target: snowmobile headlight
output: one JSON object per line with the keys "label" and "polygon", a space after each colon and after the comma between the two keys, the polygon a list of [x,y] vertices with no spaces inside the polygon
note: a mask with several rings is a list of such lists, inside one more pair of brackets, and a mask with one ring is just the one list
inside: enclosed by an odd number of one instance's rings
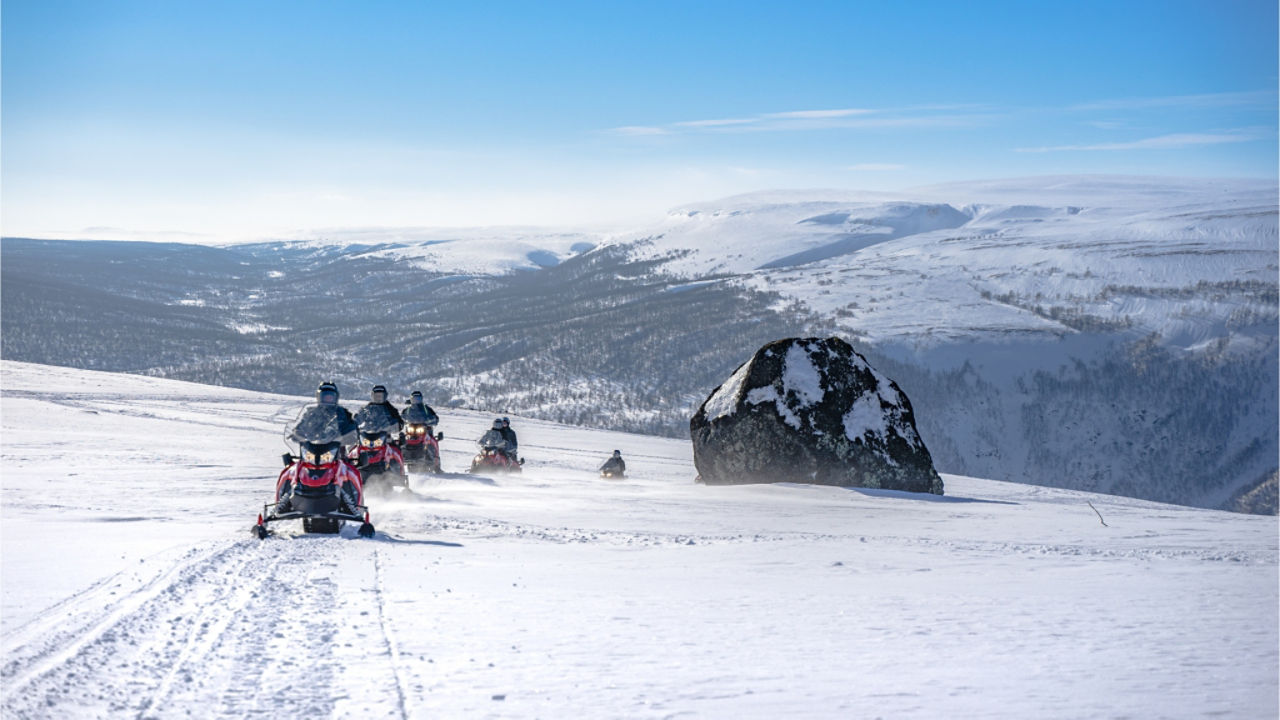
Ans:
{"label": "snowmobile headlight", "polygon": [[410,425],[407,430],[408,434],[414,436],[421,436],[425,434],[425,425]]}
{"label": "snowmobile headlight", "polygon": [[371,441],[371,446],[375,448],[379,448],[383,446],[385,442],[385,440],[381,435]]}
{"label": "snowmobile headlight", "polygon": [[304,464],[314,466],[327,465],[337,460],[341,451],[341,446],[335,442],[327,444],[304,444],[301,449],[301,459]]}
{"label": "snowmobile headlight", "polygon": [[336,457],[336,452],[332,450],[322,452],[308,451],[304,452],[304,463],[314,465],[325,465],[333,462]]}

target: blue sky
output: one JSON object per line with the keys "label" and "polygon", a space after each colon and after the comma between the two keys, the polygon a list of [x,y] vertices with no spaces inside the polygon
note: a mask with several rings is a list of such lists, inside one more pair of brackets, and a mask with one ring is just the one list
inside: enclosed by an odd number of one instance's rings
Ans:
{"label": "blue sky", "polygon": [[643,222],[676,205],[760,189],[820,187],[889,190],[939,182],[1066,173],[1255,177],[1277,176],[1277,12],[1275,0],[1051,2],[510,2],[174,2],[7,0],[2,4],[2,227],[4,235],[258,237],[326,227]]}

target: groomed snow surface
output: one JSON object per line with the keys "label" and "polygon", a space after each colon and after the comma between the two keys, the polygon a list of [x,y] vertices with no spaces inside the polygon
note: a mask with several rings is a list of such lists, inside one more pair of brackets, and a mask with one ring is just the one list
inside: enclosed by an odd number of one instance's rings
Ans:
{"label": "groomed snow surface", "polygon": [[[414,494],[371,504],[377,538],[304,536],[296,526],[262,542],[247,533],[278,472],[283,426],[307,400],[136,377],[3,362],[3,388],[3,652],[1,716],[8,718],[145,717],[735,717],[1264,718],[1277,716],[1277,520],[946,475],[946,497],[794,485],[719,487],[694,485],[689,443],[514,419],[526,463],[524,475],[488,479],[461,475],[490,414],[441,412],[445,477],[415,477]],[[603,482],[594,470],[616,447],[628,461],[629,479]]]}

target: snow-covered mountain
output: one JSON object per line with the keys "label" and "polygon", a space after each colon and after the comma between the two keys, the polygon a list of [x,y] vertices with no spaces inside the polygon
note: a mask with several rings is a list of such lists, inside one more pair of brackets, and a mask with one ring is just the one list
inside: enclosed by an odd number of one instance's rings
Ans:
{"label": "snow-covered mountain", "polygon": [[657,226],[634,232],[355,230],[302,240],[224,247],[3,240],[0,260],[4,358],[148,374],[296,394],[331,376],[348,388],[387,382],[397,394],[419,386],[436,404],[495,409],[579,424],[681,436],[693,411],[756,347],[787,336],[841,335],[902,387],[916,408],[921,434],[942,471],[1206,506],[1274,513],[1277,458],[1278,193],[1274,182],[1095,177],[1062,177],[949,185],[893,195],[826,191],[766,192],[678,208]]}
{"label": "snow-covered mountain", "polygon": [[675,210],[656,236],[640,242],[639,257],[668,257],[667,271],[695,278],[721,272],[749,278],[753,286],[776,291],[825,315],[839,317],[848,330],[874,344],[897,340],[917,347],[1022,334],[1059,336],[1097,329],[1124,329],[1141,334],[1160,332],[1163,342],[1184,348],[1230,335],[1274,335],[1277,243],[1276,185],[1259,182],[1164,181],[1086,177],[1040,179],[1016,185],[982,184],[927,189],[889,200],[860,193],[798,192],[754,194]]}
{"label": "snow-covered mountain", "polygon": [[[259,542],[247,529],[273,490],[285,424],[308,399],[158,379],[5,361],[0,364],[0,497],[0,648],[0,715],[23,718],[316,716],[371,717],[964,717],[1009,718],[1276,716],[1280,635],[1276,520],[947,474],[945,496],[797,485],[711,487],[694,484],[689,442],[516,419],[526,472],[493,480],[461,474],[491,414],[442,408],[444,476],[414,478],[414,495],[371,504],[376,538],[284,535]],[[616,447],[628,459],[628,480],[602,481],[593,470]]]}

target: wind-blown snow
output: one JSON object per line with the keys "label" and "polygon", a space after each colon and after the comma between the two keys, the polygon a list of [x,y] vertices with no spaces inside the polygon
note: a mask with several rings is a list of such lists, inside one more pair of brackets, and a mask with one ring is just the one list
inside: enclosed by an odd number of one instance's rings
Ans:
{"label": "wind-blown snow", "polygon": [[[260,543],[247,533],[278,472],[282,427],[308,399],[4,361],[0,364],[3,473],[0,710],[5,717],[272,716],[287,717],[944,717],[1274,717],[1277,712],[1277,527],[1273,519],[947,475],[948,497],[788,484],[712,487],[695,484],[689,442],[574,428],[516,418],[526,473],[493,479],[461,475],[490,414],[442,411],[444,477],[414,477],[415,495],[370,502],[377,539],[283,535]],[[628,480],[601,482],[594,469],[616,447],[628,461]]]}

